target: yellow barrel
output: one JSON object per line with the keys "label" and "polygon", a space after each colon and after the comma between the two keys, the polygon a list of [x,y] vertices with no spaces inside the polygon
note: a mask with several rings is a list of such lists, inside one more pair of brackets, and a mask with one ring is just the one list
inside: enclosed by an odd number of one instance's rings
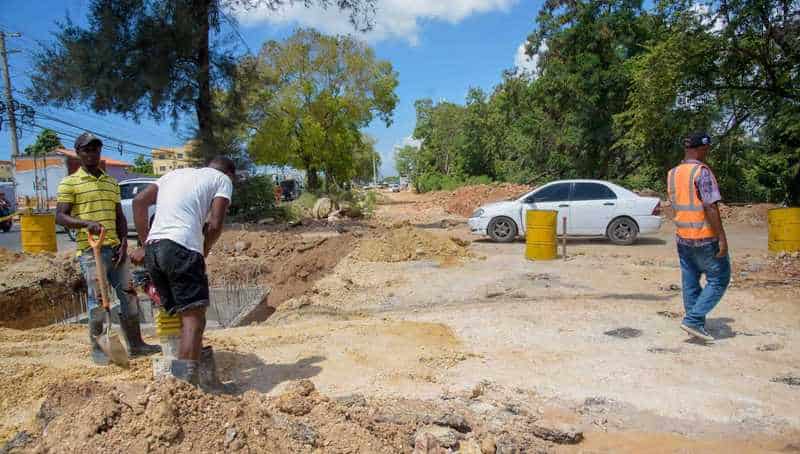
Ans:
{"label": "yellow barrel", "polygon": [[548,210],[529,210],[526,214],[526,258],[530,260],[551,260],[557,258],[557,225],[558,211]]}
{"label": "yellow barrel", "polygon": [[159,308],[155,316],[156,333],[160,337],[180,336],[182,327],[181,317],[177,315],[169,315],[163,308]]}
{"label": "yellow barrel", "polygon": [[24,214],[20,216],[21,234],[21,240],[23,251],[28,253],[49,252],[57,252],[57,247],[55,221],[55,215],[51,213],[42,213],[40,214]]}
{"label": "yellow barrel", "polygon": [[771,252],[793,252],[800,251],[800,208],[775,208],[768,211],[769,232],[768,237],[768,247]]}

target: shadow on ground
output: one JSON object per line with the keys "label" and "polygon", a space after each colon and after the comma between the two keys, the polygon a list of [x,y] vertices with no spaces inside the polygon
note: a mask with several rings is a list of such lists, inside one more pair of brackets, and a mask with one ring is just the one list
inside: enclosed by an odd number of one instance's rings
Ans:
{"label": "shadow on ground", "polygon": [[327,359],[323,356],[312,356],[301,359],[293,363],[282,363],[268,364],[255,354],[226,351],[215,351],[215,359],[220,380],[226,383],[232,383],[235,387],[237,394],[241,394],[249,390],[253,390],[263,393],[267,393],[283,382],[312,378],[322,372],[322,367],[315,365]]}

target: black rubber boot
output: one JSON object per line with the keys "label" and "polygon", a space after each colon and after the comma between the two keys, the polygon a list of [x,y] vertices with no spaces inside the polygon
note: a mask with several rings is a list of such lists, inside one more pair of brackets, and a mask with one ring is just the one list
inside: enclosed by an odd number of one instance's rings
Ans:
{"label": "black rubber boot", "polygon": [[199,381],[199,366],[198,361],[188,360],[173,360],[170,367],[170,371],[173,377],[186,382],[194,386],[197,386]]}
{"label": "black rubber boot", "polygon": [[162,349],[160,345],[154,345],[146,344],[142,338],[140,322],[138,317],[124,317],[120,316],[120,324],[128,345],[128,353],[131,358],[146,356],[158,353],[161,353]]}
{"label": "black rubber boot", "polygon": [[94,310],[90,311],[88,324],[91,349],[91,358],[94,364],[104,366],[109,365],[110,361],[106,354],[103,351],[96,340],[96,337],[102,335],[104,331],[104,323],[105,317],[102,310]]}

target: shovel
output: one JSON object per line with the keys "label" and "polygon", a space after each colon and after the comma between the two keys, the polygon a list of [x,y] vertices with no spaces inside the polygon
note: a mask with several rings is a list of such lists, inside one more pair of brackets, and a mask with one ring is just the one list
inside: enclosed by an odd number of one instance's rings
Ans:
{"label": "shovel", "polygon": [[112,324],[110,313],[110,307],[108,295],[107,276],[105,266],[101,256],[101,246],[105,236],[105,230],[101,229],[99,236],[95,239],[91,232],[87,232],[87,240],[93,251],[96,265],[96,271],[98,283],[100,290],[102,305],[106,312],[107,329],[105,333],[95,337],[95,340],[106,355],[115,364],[121,367],[125,368],[129,367],[128,355],[122,344],[118,335],[111,332]]}

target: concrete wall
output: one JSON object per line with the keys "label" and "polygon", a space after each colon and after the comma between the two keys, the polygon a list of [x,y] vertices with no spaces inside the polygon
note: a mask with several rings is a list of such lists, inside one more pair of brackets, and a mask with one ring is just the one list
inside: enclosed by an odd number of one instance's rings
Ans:
{"label": "concrete wall", "polygon": [[[15,176],[17,185],[17,197],[36,197],[34,186],[34,170],[28,171],[16,172]],[[49,198],[56,198],[58,186],[62,179],[67,176],[67,171],[66,167],[60,166],[58,167],[52,166],[46,168],[46,172],[48,192]],[[45,170],[40,170],[39,173],[43,174]]]}

